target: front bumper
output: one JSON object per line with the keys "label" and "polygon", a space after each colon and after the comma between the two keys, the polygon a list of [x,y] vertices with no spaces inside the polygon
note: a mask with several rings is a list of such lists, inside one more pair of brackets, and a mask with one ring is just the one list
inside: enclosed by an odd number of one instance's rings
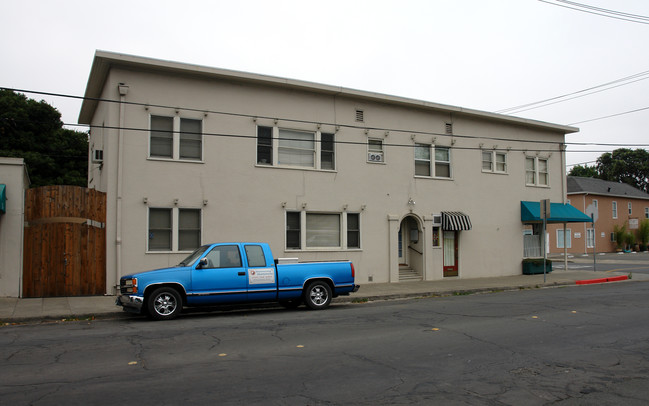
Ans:
{"label": "front bumper", "polygon": [[144,299],[142,296],[128,295],[119,295],[116,300],[116,306],[122,306],[125,311],[131,312],[139,314],[142,312],[142,308],[144,303]]}

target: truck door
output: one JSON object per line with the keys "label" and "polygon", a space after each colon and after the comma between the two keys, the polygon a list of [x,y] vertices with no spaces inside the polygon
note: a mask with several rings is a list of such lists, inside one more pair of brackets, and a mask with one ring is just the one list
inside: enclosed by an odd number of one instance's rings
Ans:
{"label": "truck door", "polygon": [[238,245],[220,245],[212,248],[204,257],[208,263],[204,266],[198,265],[192,272],[192,291],[188,299],[191,304],[214,304],[247,301],[247,274],[243,264],[241,253]]}
{"label": "truck door", "polygon": [[244,247],[248,269],[248,299],[251,301],[268,301],[277,299],[277,287],[275,267],[272,257],[265,254],[262,245],[246,244]]}

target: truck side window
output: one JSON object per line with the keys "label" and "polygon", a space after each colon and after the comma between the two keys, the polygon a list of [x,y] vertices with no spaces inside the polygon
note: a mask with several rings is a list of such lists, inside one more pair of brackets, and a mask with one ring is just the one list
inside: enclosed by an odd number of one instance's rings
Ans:
{"label": "truck side window", "polygon": [[208,263],[207,268],[226,268],[241,267],[241,259],[238,247],[233,245],[231,246],[218,246],[213,248],[206,256]]}
{"label": "truck side window", "polygon": [[245,249],[248,260],[248,267],[262,267],[266,266],[266,260],[263,251],[262,247],[258,245],[245,245]]}

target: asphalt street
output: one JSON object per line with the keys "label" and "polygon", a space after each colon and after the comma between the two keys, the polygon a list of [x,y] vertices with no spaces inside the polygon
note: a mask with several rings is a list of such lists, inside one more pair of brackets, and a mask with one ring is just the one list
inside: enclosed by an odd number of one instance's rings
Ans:
{"label": "asphalt street", "polygon": [[644,405],[649,397],[649,341],[648,282],[636,282],[511,291],[402,300],[339,304],[324,311],[265,309],[246,309],[208,313],[197,312],[169,322],[150,322],[143,318],[6,326],[0,329],[0,398],[5,405],[111,405],[118,403],[172,405],[188,403],[230,405],[248,404],[295,405],[455,404],[466,405]]}

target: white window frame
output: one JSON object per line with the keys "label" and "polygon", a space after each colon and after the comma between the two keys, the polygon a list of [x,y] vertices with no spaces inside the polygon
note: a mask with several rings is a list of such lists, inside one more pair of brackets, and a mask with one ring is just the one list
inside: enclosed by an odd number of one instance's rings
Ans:
{"label": "white window frame", "polygon": [[613,219],[617,219],[618,217],[618,212],[617,201],[612,201],[612,217]]}
{"label": "white window frame", "polygon": [[[256,138],[256,147],[258,152],[259,146],[259,127],[267,127],[272,129],[272,138],[271,145],[262,145],[266,148],[270,148],[271,162],[259,162],[259,156],[256,152],[256,165],[260,167],[269,167],[284,168],[304,170],[311,170],[335,172],[337,167],[337,144],[336,139],[337,135],[336,131],[329,131],[325,128],[316,130],[297,128],[281,127],[277,125],[267,125],[259,123],[257,127]],[[305,149],[281,145],[281,131],[308,134],[312,134],[313,149],[309,148]],[[283,153],[292,149],[295,150],[311,151],[313,155],[313,165],[305,165],[297,163],[280,163],[280,149]],[[325,150],[322,148],[323,134],[332,135],[332,146],[333,150]],[[331,168],[326,168],[323,164],[323,154],[332,153]]]}
{"label": "white window frame", "polygon": [[[191,207],[171,207],[151,206],[147,206],[147,217],[146,240],[146,253],[188,253],[201,246],[203,237],[203,211],[201,208]],[[165,249],[150,249],[149,245],[151,229],[151,209],[167,210],[171,211],[171,226],[170,230],[171,234],[171,246],[169,250]],[[180,232],[180,210],[194,210],[199,212],[200,222],[198,231],[199,235],[199,243],[197,247],[180,250],[179,248]]]}
{"label": "white window frame", "polygon": [[[507,174],[507,153],[502,151],[490,150],[481,150],[482,168],[482,172],[488,173]],[[504,160],[503,162],[498,162],[498,156],[502,156]],[[485,168],[485,163],[489,163],[489,168]],[[485,160],[485,155],[489,155],[489,159]],[[504,169],[498,169],[500,163]]]}
{"label": "white window frame", "polygon": [[[563,242],[564,234],[564,229],[557,229],[556,232],[556,248],[558,248],[563,249],[564,247],[564,240]],[[567,239],[567,249],[571,249],[572,247],[572,230],[570,229],[566,229]]]}
{"label": "white window frame", "polygon": [[[549,187],[549,158],[546,158],[534,156],[525,156],[525,180],[526,186],[543,187]],[[541,161],[545,162],[546,171],[541,171],[540,166]],[[546,179],[546,183],[541,183],[540,180],[541,175],[544,175]],[[533,180],[531,183],[528,179],[528,174],[533,173]],[[532,161],[532,168],[528,168],[528,162]]]}
{"label": "white window frame", "polygon": [[645,218],[649,219],[649,207],[645,207],[645,211],[644,209],[645,214]]}
{"label": "white window frame", "polygon": [[[148,159],[153,160],[178,161],[181,162],[196,162],[200,163],[204,162],[204,142],[205,138],[204,131],[204,119],[190,116],[182,116],[176,115],[172,116],[161,114],[150,114],[149,116],[149,134],[148,141],[149,145],[148,152]],[[151,143],[152,119],[154,117],[170,118],[173,120],[172,129],[172,152],[171,157],[165,156],[156,156],[151,154],[152,142]],[[188,120],[199,121],[201,126],[200,143],[200,158],[181,158],[180,155],[182,139],[184,134],[181,130],[181,120]],[[188,142],[195,142],[195,140],[188,139]]]}
{"label": "white window frame", "polygon": [[367,147],[367,163],[378,163],[385,164],[385,154],[383,146],[383,139],[375,138],[368,138]]}
{"label": "white window frame", "polygon": [[[450,147],[442,146],[438,146],[433,144],[415,143],[413,150],[414,150],[414,159],[415,167],[414,169],[415,177],[423,177],[439,179],[452,179],[453,174],[452,165],[452,152]],[[428,170],[428,175],[421,174],[417,174],[417,162],[427,162]],[[437,160],[436,154],[436,150],[448,150],[448,161],[442,160]],[[438,174],[437,165],[448,165],[449,176],[442,176]],[[417,148],[427,148],[428,156],[427,158],[417,157]]]}
{"label": "white window frame", "polygon": [[589,248],[594,248],[595,246],[595,229],[593,228],[587,228],[586,231],[586,247]]}
{"label": "white window frame", "polygon": [[[362,216],[360,212],[349,212],[345,211],[341,212],[311,211],[307,211],[287,210],[286,213],[299,213],[299,230],[293,229],[289,230],[294,233],[298,232],[300,236],[300,244],[299,248],[293,247],[288,247],[287,228],[287,217],[285,217],[285,251],[358,251],[362,249]],[[316,246],[318,245],[309,246],[307,239],[308,215],[330,215],[339,217],[339,246]],[[358,247],[348,247],[348,231],[358,232]],[[349,230],[348,225],[348,215],[358,215],[358,229]]]}
{"label": "white window frame", "polygon": [[628,214],[631,215],[632,215],[632,202],[628,202]]}

